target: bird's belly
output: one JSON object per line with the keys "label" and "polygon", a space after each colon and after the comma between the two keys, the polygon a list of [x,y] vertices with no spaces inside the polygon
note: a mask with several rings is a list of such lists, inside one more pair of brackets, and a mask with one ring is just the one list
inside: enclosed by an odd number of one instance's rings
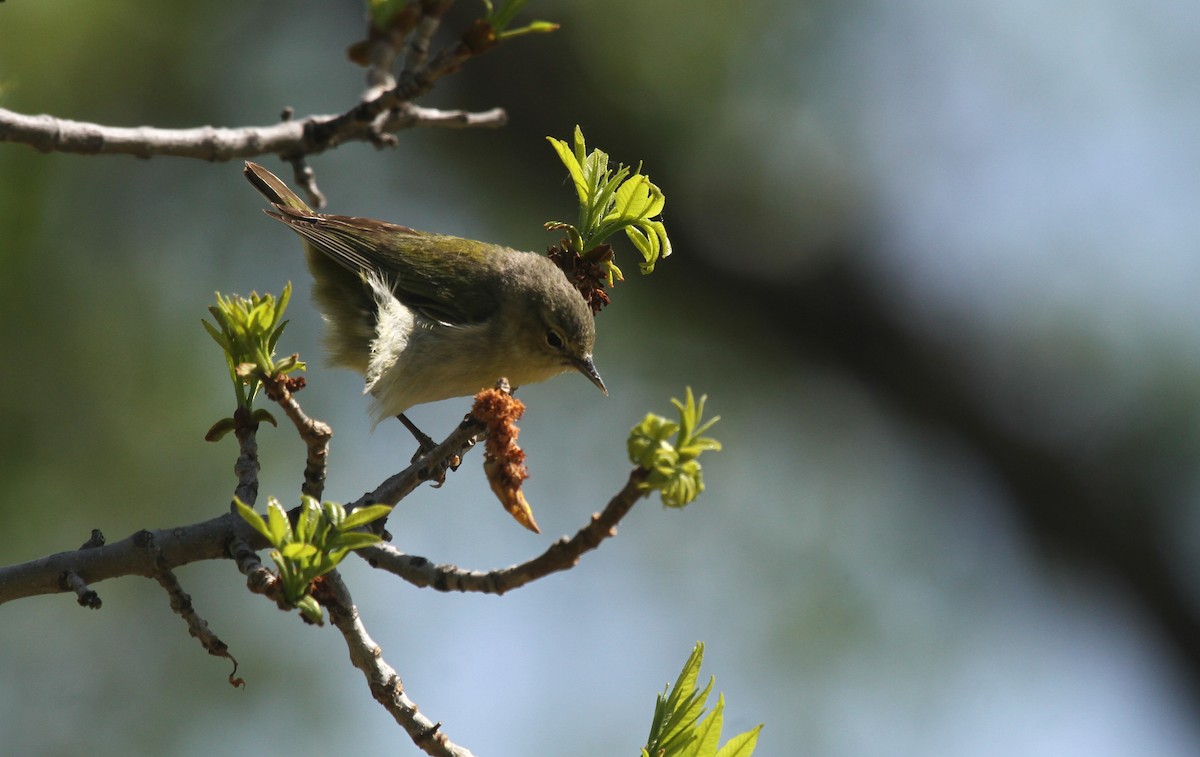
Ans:
{"label": "bird's belly", "polygon": [[378,420],[401,413],[415,405],[463,396],[471,396],[483,389],[494,386],[502,376],[514,387],[543,381],[562,372],[564,368],[529,370],[518,357],[492,353],[486,341],[483,346],[465,339],[456,340],[444,338],[424,341],[418,338],[409,343],[401,355],[367,387],[374,399],[373,416]]}

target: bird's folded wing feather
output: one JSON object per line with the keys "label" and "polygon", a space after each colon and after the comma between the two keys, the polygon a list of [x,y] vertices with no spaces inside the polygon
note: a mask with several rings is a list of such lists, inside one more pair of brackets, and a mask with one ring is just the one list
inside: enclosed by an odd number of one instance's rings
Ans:
{"label": "bird's folded wing feather", "polygon": [[430,319],[452,325],[464,325],[485,320],[497,310],[498,301],[494,290],[499,263],[496,246],[470,240],[422,232],[406,227],[372,219],[308,213],[277,204],[269,214],[287,224],[320,251],[354,274],[361,276],[379,275],[388,283],[398,300]]}

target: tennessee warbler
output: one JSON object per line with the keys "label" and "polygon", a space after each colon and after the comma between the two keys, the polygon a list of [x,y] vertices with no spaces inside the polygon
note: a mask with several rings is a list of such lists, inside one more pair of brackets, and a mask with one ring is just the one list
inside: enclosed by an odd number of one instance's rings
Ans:
{"label": "tennessee warbler", "polygon": [[544,380],[574,368],[608,394],[592,360],[595,337],[594,318],[585,300],[556,265],[544,256],[477,241],[424,232],[374,219],[321,214],[312,210],[278,178],[258,164],[246,162],[244,175],[273,206],[265,212],[303,237],[308,266],[315,281],[313,296],[327,323],[326,344],[333,364],[360,371],[366,379],[365,393],[371,393],[373,421],[400,415],[414,405],[474,394],[506,376],[513,387]]}

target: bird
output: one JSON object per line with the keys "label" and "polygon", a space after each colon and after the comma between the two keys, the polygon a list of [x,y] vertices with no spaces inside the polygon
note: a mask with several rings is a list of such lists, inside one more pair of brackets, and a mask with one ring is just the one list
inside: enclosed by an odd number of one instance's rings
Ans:
{"label": "bird", "polygon": [[567,371],[578,371],[607,396],[608,391],[592,360],[596,336],[593,312],[562,271],[546,256],[489,243],[421,231],[375,219],[325,214],[314,211],[281,180],[259,164],[247,161],[243,172],[248,181],[271,205],[263,211],[302,237],[309,270],[314,278],[313,297],[327,324],[324,342],[332,364],[360,372],[365,378],[364,394],[372,396],[371,415],[374,425],[391,415],[399,418],[424,445],[433,443],[404,416],[415,405],[475,394],[504,377],[514,387],[544,381]]}

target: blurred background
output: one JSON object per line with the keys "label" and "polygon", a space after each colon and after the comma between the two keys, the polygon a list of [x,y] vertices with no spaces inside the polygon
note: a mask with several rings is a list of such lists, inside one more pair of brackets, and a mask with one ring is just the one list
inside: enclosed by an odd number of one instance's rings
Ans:
{"label": "blurred background", "polygon": [[[405,131],[391,151],[353,144],[311,159],[331,209],[540,251],[556,240],[540,224],[574,215],[573,193],[544,136],[568,137],[575,124],[616,160],[643,165],[664,191],[675,256],[643,280],[628,246],[617,253],[630,278],[598,320],[597,362],[613,394],[607,400],[577,375],[526,388],[521,438],[533,476],[525,488],[545,533],[537,538],[514,525],[488,491],[475,452],[440,491],[424,488],[402,503],[388,525],[400,550],[478,570],[521,562],[581,525],[625,482],[628,428],[690,386],[707,395],[725,451],[704,458],[707,492],[684,512],[643,501],[613,539],[575,568],[500,598],[421,591],[352,559],[342,571],[369,629],[423,711],[478,755],[631,755],[644,742],[656,692],[674,678],[696,639],[727,700],[726,736],[765,722],[758,755],[1190,755],[1200,752],[1200,337],[1200,95],[1200,5],[1190,2],[792,2],[581,1],[531,4],[525,16],[561,22],[561,32],[513,41],[442,81],[422,105],[509,111],[509,126],[495,131]],[[233,485],[234,440],[205,444],[204,431],[234,406],[220,353],[198,324],[215,292],[297,290],[282,348],[311,360],[303,407],[335,428],[328,497],[349,502],[404,465],[413,444],[398,423],[370,430],[359,377],[320,365],[320,332],[297,239],[265,217],[238,164],[53,155],[0,143],[0,565],[77,547],[98,527],[114,542],[139,529],[187,524],[224,513]],[[369,693],[333,628],[312,629],[246,592],[232,563],[212,562],[177,571],[197,608],[240,661],[245,690],[228,687],[229,664],[204,654],[155,583],[133,577],[96,584],[104,609],[84,611],[67,594],[23,600],[0,609],[0,749],[11,754],[215,754],[223,751],[417,753]],[[365,31],[359,2],[60,2],[0,4],[0,105],[118,126],[268,125],[289,105],[300,115],[344,111],[362,90],[362,73],[343,54]],[[262,492],[296,503],[304,447],[282,427],[261,432]],[[464,399],[416,409],[413,420],[437,437],[470,406]],[[482,6],[460,1],[436,41],[447,42]]]}

